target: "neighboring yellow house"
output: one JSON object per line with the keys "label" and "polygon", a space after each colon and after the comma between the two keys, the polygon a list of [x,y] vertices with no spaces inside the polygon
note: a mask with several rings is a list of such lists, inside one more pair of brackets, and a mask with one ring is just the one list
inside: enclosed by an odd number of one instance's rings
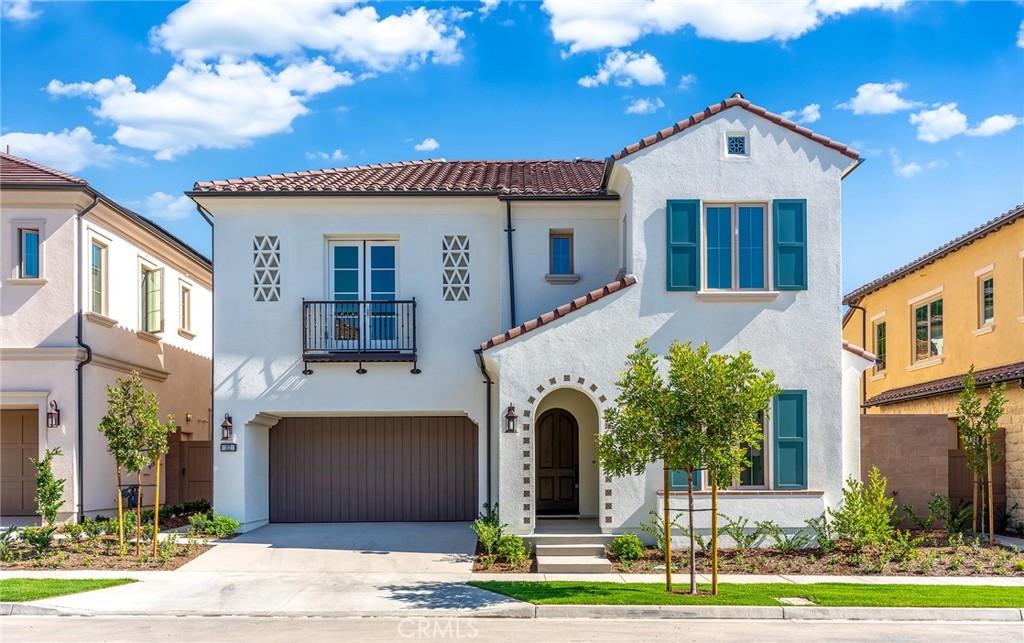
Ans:
{"label": "neighboring yellow house", "polygon": [[865,411],[872,414],[955,414],[962,377],[973,363],[978,386],[984,398],[991,383],[1006,382],[1008,403],[1002,424],[1006,431],[1005,453],[1007,508],[1017,505],[1016,518],[1024,518],[1024,300],[1024,205],[1020,205],[920,258],[846,295],[842,302],[850,307],[843,319],[843,338],[880,356],[878,365],[864,374],[862,392]]}

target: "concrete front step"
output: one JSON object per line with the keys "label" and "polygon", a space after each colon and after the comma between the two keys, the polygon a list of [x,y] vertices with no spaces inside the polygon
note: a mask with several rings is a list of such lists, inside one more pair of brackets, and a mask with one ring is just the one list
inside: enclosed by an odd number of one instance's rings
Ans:
{"label": "concrete front step", "polygon": [[536,552],[538,556],[578,556],[601,557],[605,557],[605,545],[601,544],[570,544],[538,544],[536,547]]}
{"label": "concrete front step", "polygon": [[577,544],[582,545],[606,545],[611,543],[616,536],[612,534],[532,534],[523,536],[524,540],[531,542],[537,547],[544,545],[573,545]]}
{"label": "concrete front step", "polygon": [[537,555],[537,573],[610,573],[612,569],[611,562],[602,556],[571,556],[561,555],[557,556]]}

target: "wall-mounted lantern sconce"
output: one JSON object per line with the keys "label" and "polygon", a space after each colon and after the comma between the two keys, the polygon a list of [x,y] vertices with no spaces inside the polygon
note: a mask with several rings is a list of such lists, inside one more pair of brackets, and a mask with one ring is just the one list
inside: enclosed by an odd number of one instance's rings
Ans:
{"label": "wall-mounted lantern sconce", "polygon": [[225,418],[221,425],[222,433],[222,441],[233,441],[233,425],[231,415],[226,413]]}
{"label": "wall-mounted lantern sconce", "polygon": [[505,417],[506,423],[505,433],[516,433],[517,430],[516,425],[518,416],[513,405],[511,403],[508,407]]}
{"label": "wall-mounted lantern sconce", "polygon": [[191,413],[186,413],[185,416],[186,422],[191,422],[193,418],[193,414]]}
{"label": "wall-mounted lantern sconce", "polygon": [[50,401],[49,405],[50,409],[47,413],[47,428],[55,428],[60,426],[60,411],[55,401]]}

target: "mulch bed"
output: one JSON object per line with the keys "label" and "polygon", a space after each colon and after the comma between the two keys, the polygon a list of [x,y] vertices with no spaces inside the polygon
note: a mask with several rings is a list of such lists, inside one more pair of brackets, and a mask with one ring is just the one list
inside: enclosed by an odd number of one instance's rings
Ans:
{"label": "mulch bed", "polygon": [[500,560],[495,556],[488,557],[482,545],[478,542],[476,548],[473,565],[473,572],[494,573],[532,573],[537,571],[535,556],[532,556],[525,564],[517,566]]}
{"label": "mulch bed", "polygon": [[13,548],[14,561],[0,563],[0,570],[76,570],[80,569],[97,570],[174,570],[209,550],[211,546],[182,538],[171,551],[165,549],[164,558],[152,558],[152,543],[142,543],[142,557],[135,556],[135,543],[126,541],[126,556],[118,556],[118,536],[106,535],[75,541],[69,539],[57,540],[46,554],[36,557],[27,545],[17,543]]}

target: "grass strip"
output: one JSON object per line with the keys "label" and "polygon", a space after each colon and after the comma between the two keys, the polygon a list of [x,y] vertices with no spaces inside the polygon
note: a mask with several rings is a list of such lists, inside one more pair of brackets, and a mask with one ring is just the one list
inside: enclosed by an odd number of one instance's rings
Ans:
{"label": "grass strip", "polygon": [[[778,598],[800,597],[809,600],[818,606],[843,607],[1024,607],[1024,587],[888,584],[820,583],[803,585],[790,583],[720,584],[719,596],[666,593],[663,585],[655,583],[628,583],[557,581],[535,582],[500,581],[472,581],[469,585],[539,605],[691,605],[772,606],[779,606]],[[699,585],[701,591],[710,592],[710,585]]]}
{"label": "grass strip", "polygon": [[10,578],[0,580],[0,601],[7,602],[24,602],[112,587],[135,582],[133,579],[64,579],[42,578]]}

